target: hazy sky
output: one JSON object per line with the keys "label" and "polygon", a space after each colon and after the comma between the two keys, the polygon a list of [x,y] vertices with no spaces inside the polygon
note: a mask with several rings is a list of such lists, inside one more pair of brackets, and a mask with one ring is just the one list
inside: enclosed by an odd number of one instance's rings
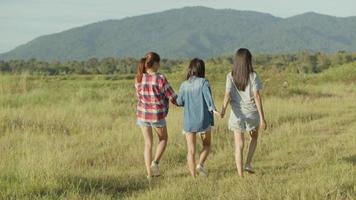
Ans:
{"label": "hazy sky", "polygon": [[0,0],[0,53],[10,50],[19,45],[27,42],[41,35],[54,33],[78,26],[107,19],[119,19],[128,16],[132,16],[188,6],[194,6],[199,5],[216,8],[228,8],[240,10],[251,10],[265,12],[281,17],[287,17],[310,11],[342,17],[349,16],[356,16],[356,0],[124,0],[25,0]]}

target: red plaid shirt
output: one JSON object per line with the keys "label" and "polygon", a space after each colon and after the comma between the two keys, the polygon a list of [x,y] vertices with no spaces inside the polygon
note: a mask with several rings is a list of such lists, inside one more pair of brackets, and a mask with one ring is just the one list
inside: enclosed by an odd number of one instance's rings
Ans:
{"label": "red plaid shirt", "polygon": [[162,74],[158,73],[144,73],[141,82],[135,84],[136,92],[138,100],[137,109],[136,116],[137,114],[137,119],[146,122],[157,122],[164,119],[167,116],[169,107],[169,99],[173,104],[177,105],[176,100],[177,96],[169,84],[166,78]]}

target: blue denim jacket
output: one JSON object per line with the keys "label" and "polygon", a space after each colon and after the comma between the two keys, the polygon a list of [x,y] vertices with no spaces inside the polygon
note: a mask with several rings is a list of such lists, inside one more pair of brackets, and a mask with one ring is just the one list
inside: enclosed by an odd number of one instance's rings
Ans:
{"label": "blue denim jacket", "polygon": [[184,107],[184,132],[198,132],[203,131],[209,127],[214,125],[213,110],[216,110],[213,100],[209,83],[205,78],[200,78],[195,76],[187,80],[182,83],[180,87],[179,94],[177,100],[177,104]]}

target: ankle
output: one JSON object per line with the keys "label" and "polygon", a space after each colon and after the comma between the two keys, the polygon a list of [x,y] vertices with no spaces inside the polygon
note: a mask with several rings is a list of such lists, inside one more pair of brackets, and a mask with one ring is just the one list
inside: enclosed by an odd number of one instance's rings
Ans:
{"label": "ankle", "polygon": [[252,167],[251,163],[245,163],[245,167]]}

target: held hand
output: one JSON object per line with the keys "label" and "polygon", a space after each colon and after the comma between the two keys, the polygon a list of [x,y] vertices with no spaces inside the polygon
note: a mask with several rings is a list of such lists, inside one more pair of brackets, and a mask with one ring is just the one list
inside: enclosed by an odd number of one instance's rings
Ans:
{"label": "held hand", "polygon": [[225,114],[225,110],[223,109],[220,114],[222,115],[219,117],[224,118]]}
{"label": "held hand", "polygon": [[213,113],[219,117],[220,119],[221,117],[221,113],[216,110],[214,110]]}
{"label": "held hand", "polygon": [[265,120],[266,119],[262,119],[260,122],[260,125],[259,126],[260,130],[266,130],[267,128],[267,124]]}
{"label": "held hand", "polygon": [[225,116],[225,112],[226,110],[224,106],[222,106],[221,114],[221,118],[223,118]]}

